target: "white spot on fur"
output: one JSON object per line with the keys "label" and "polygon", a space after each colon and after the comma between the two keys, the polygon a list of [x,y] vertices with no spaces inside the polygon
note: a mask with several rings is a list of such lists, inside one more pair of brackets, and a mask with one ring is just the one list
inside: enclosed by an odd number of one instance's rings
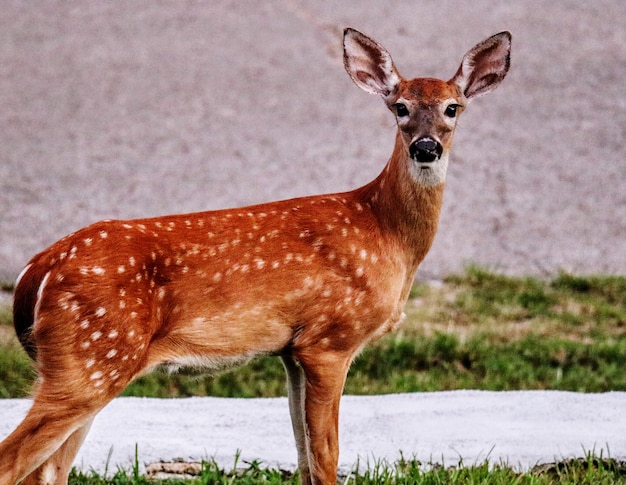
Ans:
{"label": "white spot on fur", "polygon": [[84,242],[86,246],[90,246],[92,244],[93,240],[92,238],[86,238],[85,237]]}
{"label": "white spot on fur", "polygon": [[98,317],[103,317],[106,313],[106,309],[103,307],[98,307],[95,312],[95,315]]}
{"label": "white spot on fur", "polygon": [[90,359],[86,362],[85,367],[87,370],[95,364],[95,359]]}
{"label": "white spot on fur", "polygon": [[[29,263],[31,264],[26,265],[22,271],[20,273],[17,278],[15,282],[15,286],[17,287],[23,277],[32,265],[32,263]],[[58,281],[58,277],[57,275],[57,279]]]}
{"label": "white spot on fur", "polygon": [[42,480],[38,483],[46,484],[45,485],[57,483],[57,472],[56,467],[54,463],[48,463],[43,465],[40,476],[39,480]]}
{"label": "white spot on fur", "polygon": [[110,359],[111,359],[117,355],[118,351],[115,349],[111,349],[106,355],[107,358]]}
{"label": "white spot on fur", "polygon": [[129,265],[132,267],[134,267],[136,263],[136,261],[134,257],[132,256],[130,257],[129,258]]}
{"label": "white spot on fur", "polygon": [[118,335],[118,331],[114,329],[109,332],[108,337],[109,339],[113,339],[117,337]]}
{"label": "white spot on fur", "polygon": [[100,379],[103,375],[104,374],[100,371],[97,371],[92,374],[91,374],[90,378],[91,380],[95,380]]}
{"label": "white spot on fur", "polygon": [[89,320],[85,319],[81,321],[80,326],[81,329],[87,329],[89,326]]}
{"label": "white spot on fur", "polygon": [[93,267],[92,270],[93,273],[97,275],[104,275],[106,271],[103,267]]}
{"label": "white spot on fur", "polygon": [[50,271],[48,271],[40,284],[37,293],[37,298],[34,309],[34,319],[35,325],[37,322],[38,314],[39,312],[42,298],[44,289],[50,276]]}
{"label": "white spot on fur", "polygon": [[102,332],[98,331],[91,333],[91,339],[92,341],[96,341],[102,336]]}
{"label": "white spot on fur", "polygon": [[108,237],[108,233],[105,231],[100,231],[100,233],[99,234],[102,239],[106,239]]}

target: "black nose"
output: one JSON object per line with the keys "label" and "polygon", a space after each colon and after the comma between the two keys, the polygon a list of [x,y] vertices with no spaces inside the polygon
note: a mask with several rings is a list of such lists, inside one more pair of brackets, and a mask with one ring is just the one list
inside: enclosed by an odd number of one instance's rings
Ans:
{"label": "black nose", "polygon": [[410,157],[417,162],[426,163],[433,162],[440,158],[443,149],[440,143],[432,138],[428,137],[424,137],[412,143],[409,148]]}

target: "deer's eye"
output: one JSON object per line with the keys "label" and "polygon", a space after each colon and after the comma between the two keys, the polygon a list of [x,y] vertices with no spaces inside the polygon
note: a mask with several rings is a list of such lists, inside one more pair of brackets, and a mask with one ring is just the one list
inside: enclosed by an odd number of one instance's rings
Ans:
{"label": "deer's eye", "polygon": [[409,111],[407,107],[407,106],[402,103],[396,103],[392,106],[395,110],[398,117],[404,117],[409,115]]}
{"label": "deer's eye", "polygon": [[445,109],[444,114],[449,117],[453,118],[457,116],[457,109],[461,106],[457,104],[451,104]]}

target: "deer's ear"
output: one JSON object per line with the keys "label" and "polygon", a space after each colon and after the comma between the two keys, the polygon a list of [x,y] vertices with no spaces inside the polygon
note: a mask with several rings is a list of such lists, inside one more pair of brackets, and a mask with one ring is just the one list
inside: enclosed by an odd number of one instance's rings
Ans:
{"label": "deer's ear", "polygon": [[480,43],[465,54],[459,68],[451,81],[457,84],[466,98],[470,99],[490,92],[498,86],[507,74],[510,64],[511,34],[507,32],[501,32]]}
{"label": "deer's ear", "polygon": [[377,94],[384,97],[388,97],[396,92],[401,78],[394,65],[391,57],[387,50],[372,39],[353,29],[347,28],[344,32],[344,67],[356,85],[368,93]]}

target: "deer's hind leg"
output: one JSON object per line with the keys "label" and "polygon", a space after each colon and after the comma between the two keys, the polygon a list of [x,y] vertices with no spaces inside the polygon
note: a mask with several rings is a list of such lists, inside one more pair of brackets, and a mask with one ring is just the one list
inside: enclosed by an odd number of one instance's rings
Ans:
{"label": "deer's hind leg", "polygon": [[87,423],[77,429],[45,462],[32,472],[23,480],[22,485],[66,485],[72,465],[80,447],[85,439],[93,421],[93,418],[87,421]]}
{"label": "deer's hind leg", "polygon": [[67,484],[66,470],[69,474],[69,468],[92,419],[102,406],[95,406],[91,403],[76,399],[72,401],[58,402],[51,401],[41,394],[43,386],[41,388],[25,418],[18,426],[0,445],[0,485],[13,485],[26,478],[25,484]]}
{"label": "deer's hind leg", "polygon": [[[0,485],[14,485],[21,480],[26,484],[65,484],[73,460],[96,414],[122,391],[141,369],[146,357],[147,347],[143,342],[136,346],[127,345],[129,339],[135,339],[134,334],[126,338],[121,335],[121,327],[102,321],[98,327],[94,325],[76,339],[67,339],[67,332],[63,336],[63,327],[45,326],[49,314],[44,314],[33,334],[37,345],[37,365],[40,376],[34,395],[33,404],[23,421],[0,445]],[[56,345],[44,345],[53,341]]]}

